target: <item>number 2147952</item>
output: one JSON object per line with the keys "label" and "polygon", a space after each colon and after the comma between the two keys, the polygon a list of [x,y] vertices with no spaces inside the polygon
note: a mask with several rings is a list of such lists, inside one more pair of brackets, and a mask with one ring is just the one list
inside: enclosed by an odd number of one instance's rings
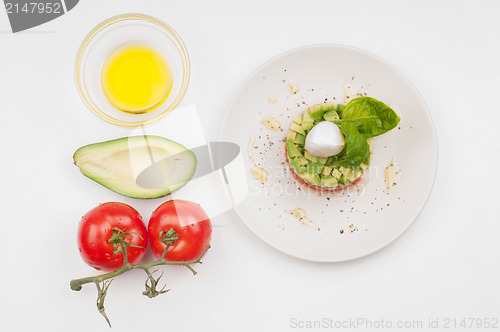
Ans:
{"label": "number 2147952", "polygon": [[52,14],[61,14],[63,9],[62,8],[61,3],[39,3],[35,2],[25,3],[23,6],[18,3],[14,3],[6,2],[5,4],[6,10],[8,14],[19,14],[26,13],[24,14],[32,13],[32,14],[36,13],[43,14],[41,13]]}
{"label": "number 2147952", "polygon": [[499,322],[498,318],[463,318],[459,319],[455,318],[445,318],[443,322],[443,328],[448,329],[457,329],[461,328],[468,329],[499,329]]}

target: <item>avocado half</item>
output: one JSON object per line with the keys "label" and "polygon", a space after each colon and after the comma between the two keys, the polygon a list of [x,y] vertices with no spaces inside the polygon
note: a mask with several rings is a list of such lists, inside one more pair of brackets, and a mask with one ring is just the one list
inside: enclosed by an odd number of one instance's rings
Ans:
{"label": "avocado half", "polygon": [[[126,137],[84,146],[78,149],[73,156],[75,165],[79,167],[82,174],[109,189],[115,192],[128,197],[144,199],[158,198],[169,194],[186,184],[192,177],[196,170],[197,162],[195,154],[181,144],[160,136],[145,135],[139,136]],[[153,184],[144,185],[145,180],[138,182],[138,177],[153,167],[156,173],[156,177],[162,180]]]}
{"label": "avocado half", "polygon": [[324,158],[311,155],[305,148],[305,139],[310,130],[318,123],[324,121],[335,121],[340,119],[339,114],[345,105],[326,102],[320,104],[316,104],[307,108],[305,112],[296,116],[291,125],[286,138],[285,152],[287,161],[291,172],[296,181],[303,185],[318,191],[332,192],[341,190],[359,181],[361,176],[368,167],[370,156],[360,166],[352,168],[339,167],[337,158],[333,157]]}

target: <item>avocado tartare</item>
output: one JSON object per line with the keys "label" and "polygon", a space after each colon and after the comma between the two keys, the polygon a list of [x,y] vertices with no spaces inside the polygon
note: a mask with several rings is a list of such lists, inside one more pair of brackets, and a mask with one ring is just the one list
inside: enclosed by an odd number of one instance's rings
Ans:
{"label": "avocado tartare", "polygon": [[371,148],[367,141],[370,137],[374,137],[389,131],[396,127],[400,120],[399,116],[389,107],[383,103],[371,97],[357,97],[345,105],[326,102],[308,107],[303,114],[297,115],[290,127],[286,140],[286,158],[293,176],[300,183],[318,191],[337,191],[355,183],[359,180],[370,164]]}

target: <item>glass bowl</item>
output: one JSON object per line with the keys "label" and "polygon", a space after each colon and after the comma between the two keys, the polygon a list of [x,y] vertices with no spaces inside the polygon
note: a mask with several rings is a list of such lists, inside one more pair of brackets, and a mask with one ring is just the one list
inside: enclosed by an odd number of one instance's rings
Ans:
{"label": "glass bowl", "polygon": [[[157,19],[150,16],[135,13],[116,16],[101,23],[92,30],[83,41],[78,52],[75,65],[75,78],[78,91],[84,103],[95,115],[109,123],[125,127],[133,127],[154,122],[166,115],[176,107],[182,99],[188,87],[190,76],[190,64],[188,52],[182,40],[173,28]],[[101,75],[103,64],[110,54],[118,48],[131,43],[136,43],[150,46],[158,51],[168,63],[173,76],[173,86],[167,98],[152,110],[146,113],[136,114],[127,113],[120,110],[108,100],[102,87],[101,80]]]}

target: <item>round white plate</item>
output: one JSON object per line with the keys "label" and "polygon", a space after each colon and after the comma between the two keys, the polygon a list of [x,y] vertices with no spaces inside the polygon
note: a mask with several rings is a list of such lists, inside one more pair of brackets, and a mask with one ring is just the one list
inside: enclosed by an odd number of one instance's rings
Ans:
{"label": "round white plate", "polygon": [[[322,262],[339,262],[358,258],[379,250],[394,240],[408,228],[421,211],[432,189],[437,167],[437,143],[434,127],[426,105],[417,91],[405,76],[390,64],[378,57],[364,51],[350,47],[335,45],[312,45],[288,51],[270,60],[254,72],[243,84],[234,97],[225,115],[220,140],[237,143],[243,151],[252,150],[252,156],[244,152],[249,191],[244,201],[235,206],[236,213],[252,232],[269,245],[289,255],[306,260]],[[395,129],[374,139],[374,149],[368,174],[364,174],[360,184],[340,193],[320,194],[301,186],[293,180],[285,160],[284,140],[293,119],[310,105],[326,101],[343,102],[345,89],[349,85],[351,93],[366,94],[390,105],[403,119]],[[396,186],[386,190],[384,171],[394,157],[402,172]],[[265,169],[270,176],[264,186],[252,177],[249,170],[253,158],[255,164]],[[302,207],[308,218],[318,226],[314,228],[304,225],[284,211]],[[271,131],[259,122],[266,116],[273,116],[281,125],[282,131]],[[299,86],[297,94],[290,94],[290,84]],[[248,149],[253,136],[256,142]]]}

